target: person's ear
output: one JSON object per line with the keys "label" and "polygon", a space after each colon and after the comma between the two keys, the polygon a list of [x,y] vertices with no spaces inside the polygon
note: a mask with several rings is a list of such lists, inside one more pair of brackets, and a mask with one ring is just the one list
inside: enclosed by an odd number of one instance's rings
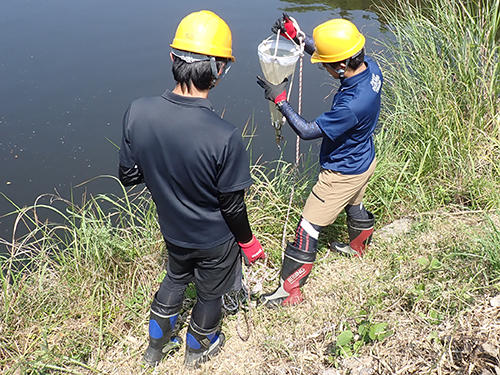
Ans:
{"label": "person's ear", "polygon": [[227,65],[227,62],[224,62],[221,66],[221,67],[219,70],[218,75],[220,78],[223,73]]}

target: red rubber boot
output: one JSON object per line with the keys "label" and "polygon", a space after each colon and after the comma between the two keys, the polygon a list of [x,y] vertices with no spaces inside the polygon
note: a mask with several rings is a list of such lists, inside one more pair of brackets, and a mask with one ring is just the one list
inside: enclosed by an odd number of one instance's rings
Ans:
{"label": "red rubber boot", "polygon": [[316,252],[305,252],[290,244],[287,244],[281,271],[280,283],[277,289],[271,293],[262,295],[261,300],[267,307],[274,308],[281,306],[293,306],[298,304],[303,301],[303,297],[299,287],[304,285],[310,273],[316,257]]}

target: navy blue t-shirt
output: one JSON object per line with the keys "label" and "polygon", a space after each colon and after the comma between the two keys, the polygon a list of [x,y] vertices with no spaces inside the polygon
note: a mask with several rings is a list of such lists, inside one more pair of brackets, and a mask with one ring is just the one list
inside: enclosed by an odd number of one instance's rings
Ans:
{"label": "navy blue t-shirt", "polygon": [[219,117],[213,110],[212,103],[208,99],[179,96],[168,90],[162,96],[142,98],[134,101],[126,111],[123,123],[123,135],[120,153],[120,163],[127,168],[138,167],[157,207],[161,231],[166,240],[178,246],[187,248],[208,249],[222,244],[233,236],[221,213],[218,198],[221,193],[235,192],[249,187],[252,183],[249,168],[249,159],[236,127]]}
{"label": "navy blue t-shirt", "polygon": [[338,91],[334,96],[331,110],[320,115],[315,121],[324,133],[320,154],[320,163],[323,168],[349,175],[354,175],[366,172],[374,159],[375,153],[372,135],[374,131],[379,117],[381,100],[381,90],[383,79],[381,71],[377,64],[368,57],[364,57],[368,68],[357,75],[347,78],[342,81]]}

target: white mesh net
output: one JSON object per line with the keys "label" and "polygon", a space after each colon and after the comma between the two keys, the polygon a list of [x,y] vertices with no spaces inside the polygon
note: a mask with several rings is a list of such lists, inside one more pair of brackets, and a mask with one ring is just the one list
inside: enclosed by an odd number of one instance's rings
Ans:
{"label": "white mesh net", "polygon": [[[268,39],[259,44],[258,49],[259,62],[265,78],[273,84],[278,84],[282,82],[284,78],[291,76],[295,72],[295,67],[301,53],[299,46],[287,40],[280,40],[277,38],[272,40]],[[279,131],[284,122],[283,117],[276,107],[274,103],[269,103],[272,124]]]}

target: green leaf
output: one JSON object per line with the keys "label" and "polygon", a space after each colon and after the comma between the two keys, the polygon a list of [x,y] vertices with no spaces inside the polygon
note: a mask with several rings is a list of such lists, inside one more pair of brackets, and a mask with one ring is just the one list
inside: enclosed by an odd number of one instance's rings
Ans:
{"label": "green leaf", "polygon": [[359,325],[358,330],[358,334],[364,339],[368,334],[370,330],[370,323],[366,321],[364,321]]}
{"label": "green leaf", "polygon": [[357,341],[353,344],[353,348],[352,348],[354,353],[356,353],[360,350],[364,343],[363,341]]}
{"label": "green leaf", "polygon": [[365,320],[366,320],[367,314],[368,313],[364,310],[360,310],[357,317],[355,319],[356,323],[360,324],[362,322]]}
{"label": "green leaf", "polygon": [[442,266],[442,265],[438,259],[433,258],[429,267],[431,271],[432,270],[437,270],[441,268]]}
{"label": "green leaf", "polygon": [[337,347],[343,347],[350,343],[352,340],[354,336],[352,332],[350,331],[344,331],[338,336],[336,344]]}
{"label": "green leaf", "polygon": [[440,324],[444,316],[437,311],[435,310],[430,310],[429,313],[430,323],[433,324]]}
{"label": "green leaf", "polygon": [[437,342],[438,338],[438,334],[437,331],[433,331],[427,336],[427,340],[429,341],[436,340]]}
{"label": "green leaf", "polygon": [[352,353],[352,348],[348,346],[341,346],[339,349],[339,354],[348,357],[352,356],[353,352]]}
{"label": "green leaf", "polygon": [[420,284],[416,286],[415,285],[415,289],[416,291],[422,293],[420,292],[425,292],[425,285],[426,284],[422,283]]}
{"label": "green leaf", "polygon": [[190,283],[187,288],[185,294],[188,298],[195,299],[197,294],[196,295],[196,290],[194,284]]}
{"label": "green leaf", "polygon": [[429,263],[429,262],[428,258],[424,257],[417,259],[417,261],[421,266],[426,267]]}
{"label": "green leaf", "polygon": [[374,325],[373,325],[370,330],[369,337],[373,340],[377,340],[382,333],[385,333],[385,330],[388,324],[389,323],[379,323]]}

